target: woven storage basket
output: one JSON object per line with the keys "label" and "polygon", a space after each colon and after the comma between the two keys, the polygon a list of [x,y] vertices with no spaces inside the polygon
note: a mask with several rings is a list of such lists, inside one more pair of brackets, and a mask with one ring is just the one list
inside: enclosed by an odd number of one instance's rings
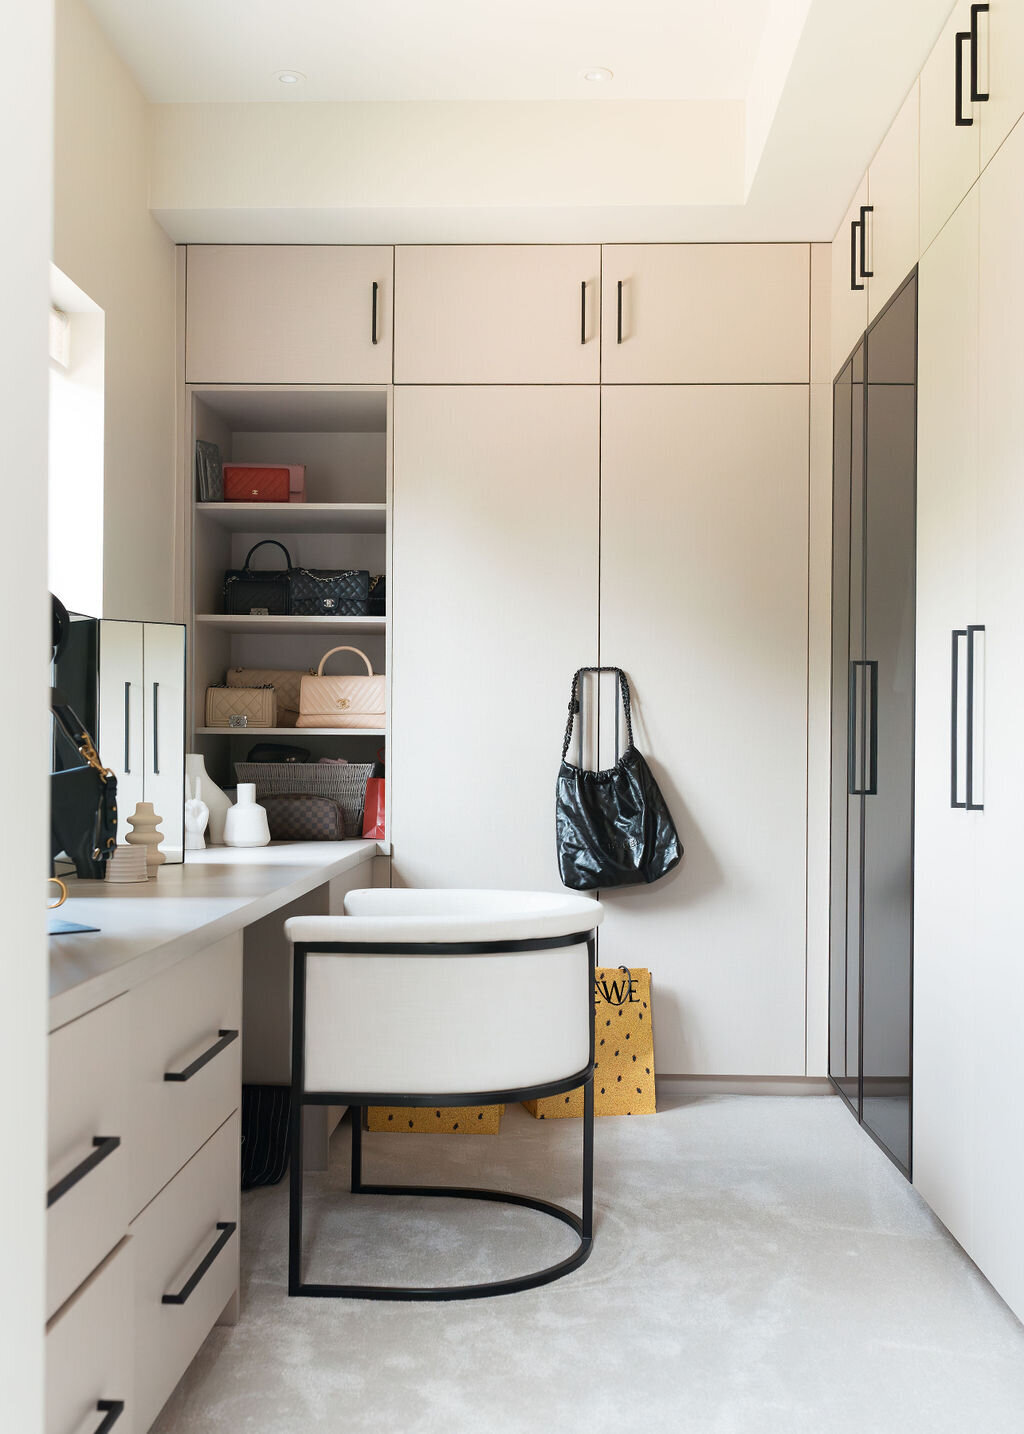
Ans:
{"label": "woven storage basket", "polygon": [[257,803],[265,795],[313,794],[330,798],[342,807],[346,837],[361,836],[366,784],[373,769],[373,764],[297,763],[257,763],[242,762],[234,764],[238,783],[255,783]]}

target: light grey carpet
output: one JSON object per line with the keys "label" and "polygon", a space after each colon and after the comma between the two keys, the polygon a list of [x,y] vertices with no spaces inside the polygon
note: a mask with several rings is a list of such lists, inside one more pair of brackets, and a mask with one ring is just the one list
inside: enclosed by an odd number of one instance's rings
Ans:
{"label": "light grey carpet", "polygon": [[[597,1240],[591,1261],[565,1280],[534,1291],[492,1300],[423,1305],[289,1299],[286,1293],[287,1184],[242,1197],[242,1321],[213,1332],[154,1427],[158,1434],[752,1434],[1019,1434],[1024,1427],[1024,1330],[898,1173],[835,1099],[718,1096],[673,1101],[657,1116],[599,1120],[597,1127]],[[418,1203],[346,1194],[348,1123],[334,1136],[331,1173],[308,1179],[306,1278],[459,1282],[537,1267],[562,1257],[573,1245],[567,1229],[530,1212],[442,1200]],[[499,1137],[374,1136],[365,1138],[365,1179],[496,1185],[569,1203],[578,1187],[579,1122],[537,1122],[514,1106]]]}

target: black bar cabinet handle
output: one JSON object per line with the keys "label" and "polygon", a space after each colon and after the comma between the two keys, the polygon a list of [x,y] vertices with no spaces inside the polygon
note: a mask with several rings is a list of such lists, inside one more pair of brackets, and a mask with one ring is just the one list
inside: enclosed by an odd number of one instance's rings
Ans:
{"label": "black bar cabinet handle", "polygon": [[580,341],[581,345],[585,345],[587,341],[586,336],[586,298],[587,284],[585,280],[581,282],[581,305],[580,328]]}
{"label": "black bar cabinet handle", "polygon": [[372,286],[372,313],[371,340],[373,345],[377,345],[378,341],[377,319],[378,307],[378,292],[379,286],[377,281],[373,281]]}
{"label": "black bar cabinet handle", "polygon": [[963,116],[963,87],[964,44],[971,44],[971,31],[966,32],[957,32],[955,36],[955,125],[960,126],[973,126],[973,116]]}
{"label": "black bar cabinet handle", "polygon": [[165,1072],[164,1077],[164,1082],[184,1082],[189,1080],[201,1069],[237,1039],[239,1034],[239,1030],[222,1029],[218,1031],[219,1039],[207,1050],[187,1066],[184,1070],[177,1072]]}
{"label": "black bar cabinet handle", "polygon": [[65,1176],[47,1191],[47,1210],[56,1203],[86,1176],[114,1152],[122,1144],[119,1136],[95,1136],[92,1142],[94,1148],[90,1154]]}
{"label": "black bar cabinet handle", "polygon": [[96,1411],[105,1415],[104,1419],[97,1427],[93,1434],[107,1434],[114,1426],[125,1409],[125,1400],[99,1400],[96,1406]]}
{"label": "black bar cabinet handle", "polygon": [[966,639],[968,633],[964,630],[952,630],[951,675],[951,808],[966,808],[966,802],[958,801],[958,752],[959,730],[959,643],[961,638]]}
{"label": "black bar cabinet handle", "polygon": [[861,205],[860,210],[859,259],[859,273],[861,278],[874,278],[873,271],[866,268],[867,224],[866,216],[873,212],[873,205]]}
{"label": "black bar cabinet handle", "polygon": [[974,802],[974,753],[975,661],[975,638],[977,633],[984,632],[984,625],[968,625],[966,630],[967,646],[966,744],[966,809],[975,811],[984,810],[984,802]]}
{"label": "black bar cabinet handle", "polygon": [[857,660],[851,660],[849,664],[848,697],[848,795],[861,795],[857,782],[857,671],[859,664]]}
{"label": "black bar cabinet handle", "polygon": [[851,274],[850,287],[852,291],[859,291],[864,289],[864,284],[858,281],[858,231],[861,227],[863,221],[853,220],[851,224],[850,243],[850,266]]}
{"label": "black bar cabinet handle", "polygon": [[617,281],[617,337],[616,342],[621,345],[623,341],[623,280]]}
{"label": "black bar cabinet handle", "polygon": [[865,664],[866,673],[870,683],[868,753],[868,770],[863,795],[876,795],[878,789],[878,660],[867,660]]}
{"label": "black bar cabinet handle", "polygon": [[130,697],[131,685],[130,681],[125,681],[124,686],[124,770],[126,775],[130,773]]}
{"label": "black bar cabinet handle", "polygon": [[159,720],[158,716],[159,710],[159,683],[154,681],[153,686],[153,770],[155,775],[159,775],[160,770],[159,763]]}
{"label": "black bar cabinet handle", "polygon": [[217,1239],[186,1282],[177,1293],[162,1295],[162,1303],[169,1305],[181,1305],[185,1304],[236,1230],[236,1222],[217,1222],[216,1229],[220,1232]]}
{"label": "black bar cabinet handle", "polygon": [[981,92],[978,87],[979,73],[978,55],[979,45],[978,15],[982,12],[989,12],[989,3],[976,3],[971,5],[971,20],[970,37],[971,49],[970,72],[971,102],[986,102],[991,98],[988,92]]}

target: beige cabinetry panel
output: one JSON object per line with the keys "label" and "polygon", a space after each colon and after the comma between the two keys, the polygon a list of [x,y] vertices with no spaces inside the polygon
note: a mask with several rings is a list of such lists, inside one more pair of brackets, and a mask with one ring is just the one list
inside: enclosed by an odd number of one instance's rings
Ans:
{"label": "beige cabinetry panel", "polygon": [[655,244],[604,246],[603,257],[602,379],[606,383],[678,383],[809,382],[809,250],[808,244]]}
{"label": "beige cabinetry panel", "polygon": [[601,963],[650,966],[653,975],[658,1069],[668,1074],[804,1075],[808,426],[808,388],[795,386],[607,387],[602,401],[602,524],[601,661],[625,667],[634,685],[636,741],[650,760],[686,847],[682,865],[656,886],[601,893],[607,914],[599,936]]}
{"label": "beige cabinetry panel", "polygon": [[919,254],[919,86],[916,81],[871,164],[868,177],[868,199],[871,207],[868,222],[868,268],[872,271],[868,286],[868,316],[870,321],[878,315],[917,262]]}
{"label": "beige cabinetry panel", "polygon": [[978,376],[978,279],[979,203],[976,189],[964,201],[923,256],[919,266],[915,787],[914,1119],[913,1163],[915,1185],[940,1218],[967,1245],[973,1221],[972,1180],[975,1100],[973,1064],[977,944],[977,839],[980,814],[952,808],[951,695],[952,633],[978,620],[977,592]]}
{"label": "beige cabinetry panel", "polygon": [[242,383],[385,383],[391,381],[393,251],[392,247],[223,245],[201,245],[188,247],[186,273],[186,381]]}
{"label": "beige cabinetry panel", "polygon": [[861,275],[862,268],[868,269],[866,239],[863,251],[865,263],[861,264],[861,224],[868,201],[868,182],[865,174],[832,242],[832,290],[831,323],[832,376],[838,375],[867,326],[867,287],[869,280]]}
{"label": "beige cabinetry panel", "polygon": [[[970,102],[970,43],[956,38],[960,34],[969,34],[971,25],[970,0],[959,0],[922,71],[920,81],[920,237],[922,251],[926,249],[978,176],[980,165],[981,112],[986,106]],[[957,66],[961,67],[962,86],[961,119],[973,121],[969,124],[956,124]]]}
{"label": "beige cabinetry panel", "polygon": [[[202,1147],[130,1227],[135,1253],[135,1388],[138,1434],[149,1428],[177,1382],[237,1288],[239,1272],[239,1121],[236,1113]],[[210,1264],[206,1259],[219,1246]],[[235,1225],[233,1232],[221,1227]]]}
{"label": "beige cabinetry panel", "polygon": [[442,245],[438,246],[400,246],[396,251],[395,382],[403,384],[450,384],[597,383],[600,371],[600,291],[601,255],[599,245]]}
{"label": "beige cabinetry panel", "polygon": [[980,43],[981,89],[989,95],[988,101],[980,105],[981,143],[981,165],[985,166],[1024,112],[1024,9],[1018,0],[989,0],[988,14],[981,16],[979,30]]}
{"label": "beige cabinetry panel", "polygon": [[137,988],[127,996],[132,1036],[133,1140],[133,1213],[143,1208],[239,1104],[241,1057],[242,935],[235,934]]}
{"label": "beige cabinetry panel", "polygon": [[69,1434],[96,1429],[123,1404],[115,1419],[118,1434],[144,1434],[144,1429],[136,1424],[133,1391],[133,1333],[132,1326],[134,1253],[131,1240],[124,1240],[51,1322],[46,1334],[46,1434]]}
{"label": "beige cabinetry panel", "polygon": [[554,790],[572,672],[596,661],[598,632],[599,399],[597,387],[463,387],[404,387],[395,391],[393,577],[389,573],[394,675],[389,785],[396,882],[411,886],[501,886],[560,890],[554,843]]}
{"label": "beige cabinetry panel", "polygon": [[131,1214],[131,1149],[128,1081],[129,1061],[128,998],[120,997],[55,1031],[49,1037],[47,1276],[47,1318],[53,1314],[125,1234]]}

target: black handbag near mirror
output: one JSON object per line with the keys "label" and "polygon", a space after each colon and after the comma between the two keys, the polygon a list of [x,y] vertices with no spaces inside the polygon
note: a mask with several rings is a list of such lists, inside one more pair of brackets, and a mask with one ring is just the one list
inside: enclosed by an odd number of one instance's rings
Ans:
{"label": "black handbag near mirror", "polygon": [[[556,844],[562,884],[574,890],[594,890],[654,882],[677,866],[684,851],[659,787],[646,762],[633,743],[629,684],[620,668],[590,667],[579,669],[573,677],[568,718],[556,788]],[[614,672],[617,676],[628,740],[627,748],[612,768],[593,772],[571,764],[567,759],[575,718],[580,712],[579,683],[584,672]]]}
{"label": "black handbag near mirror", "polygon": [[116,778],[113,772],[103,767],[89,734],[57,689],[51,689],[51,708],[58,727],[83,759],[85,764],[51,773],[51,859],[63,852],[73,861],[78,878],[103,879],[106,862],[116,848],[117,825]]}

